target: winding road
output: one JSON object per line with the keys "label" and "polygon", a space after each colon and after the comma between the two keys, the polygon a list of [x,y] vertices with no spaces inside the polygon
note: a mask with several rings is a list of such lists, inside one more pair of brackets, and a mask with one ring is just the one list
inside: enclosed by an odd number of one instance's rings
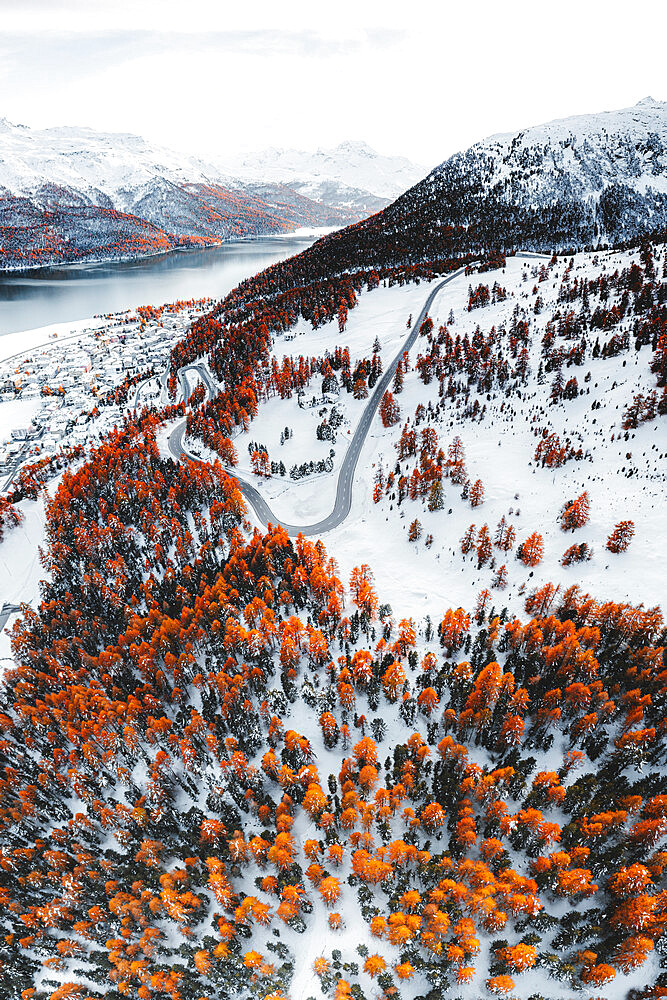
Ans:
{"label": "winding road", "polygon": [[[306,525],[294,525],[285,522],[274,514],[261,494],[251,483],[228,470],[228,475],[236,481],[241,492],[264,525],[281,524],[291,536],[302,535],[320,535],[335,528],[345,520],[351,509],[353,480],[358,460],[382,396],[390,384],[402,354],[413,346],[419,334],[419,330],[437,295],[443,287],[465,272],[463,266],[439,282],[430,292],[418,317],[396,355],[376,385],[352,438],[340,468],[334,507],[330,514],[318,522]],[[168,439],[168,447],[174,459],[179,460],[182,454],[195,461],[200,461],[185,449],[183,444],[186,422],[182,421],[172,432]],[[179,377],[186,402],[189,391],[186,375],[187,370],[196,370],[206,385],[209,392],[214,395],[217,391],[204,364],[186,366],[180,370]],[[527,253],[516,253],[517,257],[550,259],[547,255]]]}
{"label": "winding road", "polygon": [[20,605],[5,603],[0,608],[0,632],[3,630],[9,618],[14,614],[20,611],[21,609]]}

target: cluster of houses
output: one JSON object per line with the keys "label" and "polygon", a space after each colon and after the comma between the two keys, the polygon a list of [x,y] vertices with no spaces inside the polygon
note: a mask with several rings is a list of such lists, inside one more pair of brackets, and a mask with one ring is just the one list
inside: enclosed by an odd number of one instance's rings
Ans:
{"label": "cluster of houses", "polygon": [[[101,325],[78,334],[54,336],[47,342],[0,362],[0,492],[7,488],[20,464],[56,453],[64,446],[86,445],[97,442],[118,420],[117,406],[102,406],[100,402],[128,378],[152,369],[159,371],[165,369],[171,349],[183,335],[185,328],[199,312],[187,311],[143,323],[126,313],[106,317]],[[163,391],[159,379],[154,379],[150,385],[139,385],[130,394],[125,409],[155,401]],[[18,408],[2,405],[18,401],[32,401],[40,406],[29,408],[33,415],[29,423],[16,422],[14,415]],[[99,416],[90,416],[95,407],[99,409]]]}

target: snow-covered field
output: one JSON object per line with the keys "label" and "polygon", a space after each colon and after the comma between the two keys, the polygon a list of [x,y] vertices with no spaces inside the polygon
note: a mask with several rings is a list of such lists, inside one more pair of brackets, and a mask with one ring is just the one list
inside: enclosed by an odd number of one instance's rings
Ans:
{"label": "snow-covered field", "polygon": [[[234,439],[239,459],[238,471],[247,477],[252,472],[247,443],[256,442],[266,446],[271,460],[285,463],[287,477],[277,476],[261,482],[261,490],[276,514],[291,523],[304,524],[314,523],[330,512],[334,503],[339,469],[350,439],[368,400],[357,400],[343,390],[333,404],[345,418],[334,443],[316,440],[316,428],[325,416],[330,417],[332,405],[299,408],[296,395],[286,401],[275,397],[263,404],[247,432]],[[337,346],[348,346],[352,369],[358,359],[371,357],[376,337],[380,344],[380,357],[385,368],[393,358],[408,334],[407,321],[410,316],[416,317],[428,293],[429,284],[382,288],[361,295],[357,306],[351,313],[346,331],[339,333],[337,323],[330,323],[315,331],[303,319],[285,336],[276,337],[273,351],[280,360],[285,355],[323,356]],[[288,477],[292,465],[327,458],[332,447],[335,453],[333,471],[328,474],[316,474],[295,481]],[[320,393],[321,378],[313,379],[304,396],[305,403]],[[281,435],[287,426],[294,434],[281,445]],[[359,479],[363,485],[366,465],[362,460],[359,465]]]}
{"label": "snow-covered field", "polygon": [[43,346],[52,346],[60,340],[72,337],[72,342],[77,339],[88,334],[92,329],[96,329],[95,322],[92,318],[55,324],[23,331],[6,334],[0,337],[0,362],[29,350]]}
{"label": "snow-covered field", "polygon": [[[549,401],[552,374],[537,382],[542,332],[557,307],[556,298],[569,258],[560,258],[538,290],[544,301],[539,316],[532,313],[538,263],[510,257],[504,269],[481,276],[461,276],[440,291],[431,313],[436,329],[453,317],[452,334],[471,337],[479,324],[483,332],[510,324],[517,305],[531,318],[531,376],[521,397],[492,393],[482,422],[462,420],[453,406],[447,406],[432,423],[444,451],[456,434],[462,438],[469,480],[483,479],[485,502],[475,510],[446,479],[443,510],[428,511],[425,501],[404,500],[400,507],[384,496],[378,504],[372,502],[377,471],[391,472],[397,461],[396,445],[405,420],[414,421],[417,405],[438,404],[438,379],[425,386],[413,367],[423,346],[423,337],[413,346],[402,393],[396,396],[401,412],[400,423],[386,430],[377,415],[358,462],[350,517],[323,538],[346,578],[354,564],[371,563],[382,598],[418,620],[450,606],[472,607],[479,592],[490,587],[495,572],[487,565],[478,570],[474,556],[463,557],[458,543],[470,525],[488,525],[491,535],[502,516],[514,525],[519,543],[535,530],[544,535],[544,560],[531,571],[508,552],[506,590],[492,590],[493,604],[521,615],[526,590],[549,581],[567,588],[574,581],[600,598],[665,605],[663,542],[667,535],[667,510],[664,503],[666,436],[662,419],[649,421],[627,435],[619,433],[621,416],[634,392],[652,387],[650,346],[606,359],[587,359],[582,366],[565,369],[566,377],[577,376],[584,395],[552,406]],[[253,476],[248,445],[256,442],[266,447],[271,460],[284,463],[287,475],[255,480],[277,517],[305,525],[324,517],[333,507],[339,467],[366,402],[341,391],[334,404],[344,417],[335,442],[317,440],[315,430],[332,405],[299,407],[297,397],[266,400],[248,431],[235,439],[241,475]],[[334,321],[315,331],[304,321],[274,342],[275,356],[320,356],[338,346],[348,346],[352,362],[371,355],[377,338],[385,367],[405,341],[408,316],[415,317],[428,294],[428,282],[363,293],[342,334]],[[579,438],[587,457],[555,469],[540,468],[534,460],[533,416],[563,437]],[[0,358],[67,335],[72,346],[92,327],[89,320],[0,338]],[[575,256],[571,278],[592,277],[629,266],[638,254],[611,253]],[[559,530],[558,515],[564,502],[588,490],[591,506],[590,523],[574,537]],[[504,301],[468,312],[468,286],[481,282],[505,286],[508,296]],[[616,522],[634,519],[637,533],[627,552],[612,556],[604,543]],[[39,407],[37,400],[1,404],[2,426],[27,424]],[[325,459],[333,448],[333,471],[292,480],[288,472],[295,463]],[[590,561],[566,568],[559,565],[563,552],[574,541],[586,540],[595,552]],[[0,546],[0,559],[23,565],[27,561],[13,550],[19,540],[7,538]],[[32,551],[39,542],[39,520],[32,518],[21,529]],[[4,573],[0,599],[18,603],[12,574]],[[408,528],[415,517],[422,523],[422,538],[409,543]],[[303,399],[319,392],[319,378],[313,380]],[[31,555],[27,560],[34,574],[38,565]],[[434,537],[429,548],[423,543],[428,534]],[[602,405],[592,412],[593,398]]]}
{"label": "snow-covered field", "polygon": [[[565,588],[575,582],[601,599],[667,605],[664,571],[664,540],[667,536],[667,509],[664,502],[667,438],[663,419],[647,422],[634,431],[620,433],[621,415],[635,392],[651,389],[655,380],[649,370],[651,346],[609,358],[587,358],[583,365],[564,369],[565,379],[575,375],[585,394],[552,406],[549,401],[553,373],[537,383],[543,329],[557,307],[556,296],[569,258],[561,258],[538,289],[544,303],[539,316],[532,315],[531,375],[526,390],[508,400],[499,391],[487,403],[484,421],[461,420],[450,406],[432,423],[444,451],[456,434],[463,440],[469,480],[483,479],[485,502],[474,510],[455,485],[444,480],[444,509],[430,512],[424,502],[406,499],[399,508],[385,498],[377,505],[372,502],[376,471],[393,471],[401,429],[408,417],[413,424],[417,406],[438,403],[438,380],[425,387],[413,368],[424,342],[415,343],[399,402],[402,417],[396,427],[385,429],[377,415],[358,463],[351,514],[343,524],[322,537],[347,578],[352,567],[364,561],[372,565],[381,598],[419,619],[450,607],[473,607],[478,592],[490,587],[494,574],[488,565],[479,570],[473,557],[463,558],[458,543],[470,525],[488,525],[492,537],[502,515],[514,525],[519,543],[536,530],[544,536],[545,559],[531,571],[507,553],[508,589],[491,591],[494,605],[522,615],[526,589],[551,581]],[[279,359],[284,353],[320,355],[338,345],[349,345],[351,358],[370,356],[376,335],[380,340],[384,364],[393,357],[406,336],[406,318],[417,313],[430,288],[424,283],[363,293],[342,335],[334,322],[312,332],[302,320],[293,341],[276,340],[274,350]],[[432,313],[436,329],[454,314],[452,334],[471,337],[479,324],[483,332],[509,324],[517,303],[530,317],[538,264],[510,257],[502,270],[456,279],[437,296]],[[272,459],[286,462],[322,457],[330,443],[315,440],[318,410],[299,410],[295,399],[282,401],[276,398],[262,405],[247,434],[236,439],[240,471],[247,475],[251,468],[244,440],[265,443]],[[282,477],[256,481],[274,512],[292,523],[308,524],[332,510],[344,438],[355,426],[364,403],[342,392],[337,405],[347,418],[337,443],[334,472],[294,482]],[[587,458],[551,470],[536,463],[532,417],[538,426],[549,426],[562,438],[579,436]],[[572,276],[590,278],[630,266],[637,253],[607,253],[576,256]],[[557,517],[564,503],[588,490],[591,522],[574,534],[561,532]],[[496,281],[507,289],[507,300],[468,313],[468,286]],[[613,556],[604,546],[616,522],[634,519],[637,532],[627,552]],[[583,539],[594,548],[592,560],[565,568],[559,564],[566,547]],[[423,537],[417,543],[406,540],[412,519],[421,520]],[[280,432],[287,424],[295,435],[281,447]],[[427,549],[423,540],[432,533],[434,543]],[[602,405],[591,411],[592,400]],[[421,422],[418,433],[430,423]]]}

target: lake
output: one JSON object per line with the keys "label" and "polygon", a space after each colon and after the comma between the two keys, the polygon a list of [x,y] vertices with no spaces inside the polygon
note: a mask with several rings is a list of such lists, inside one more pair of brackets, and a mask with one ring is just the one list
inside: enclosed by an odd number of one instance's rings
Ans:
{"label": "lake", "polygon": [[278,261],[298,253],[312,244],[317,237],[292,235],[283,237],[261,237],[198,250],[179,251],[134,261],[58,266],[29,271],[0,274],[0,335],[131,309],[139,305],[159,305],[173,301],[207,297],[221,298],[241,281]]}

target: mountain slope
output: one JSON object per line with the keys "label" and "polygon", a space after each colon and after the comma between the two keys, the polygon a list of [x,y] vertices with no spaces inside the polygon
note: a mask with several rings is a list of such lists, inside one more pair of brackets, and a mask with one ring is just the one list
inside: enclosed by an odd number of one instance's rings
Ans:
{"label": "mountain slope", "polygon": [[141,137],[122,133],[105,133],[86,128],[62,127],[33,130],[1,119],[0,124],[0,186],[16,193],[35,193],[47,182],[84,192],[92,203],[100,204],[100,194],[112,201],[119,210],[131,211],[136,192],[159,176],[175,184],[220,180],[210,166],[195,158],[149,143]]}
{"label": "mountain slope", "polygon": [[35,131],[0,120],[0,267],[32,266],[63,261],[137,256],[184,245],[293,230],[302,226],[340,226],[359,217],[348,210],[319,204],[295,192],[270,184],[264,187],[260,196],[201,160],[154,145],[135,135],[99,133],[85,128],[54,128]]}
{"label": "mountain slope", "polygon": [[512,134],[493,137],[449,158],[401,200],[388,217],[397,221],[416,214],[436,225],[450,224],[474,228],[480,241],[500,242],[509,247],[515,239],[531,240],[536,249],[608,240],[615,241],[631,238],[638,232],[664,226],[667,221],[667,104],[647,98],[632,108],[559,120]]}
{"label": "mountain slope", "polygon": [[[344,143],[335,150],[310,154],[297,152],[264,154],[254,163],[237,165],[235,170],[147,142],[137,135],[101,133],[87,128],[53,128],[34,130],[1,119],[0,124],[0,213],[4,222],[0,237],[0,266],[12,267],[100,257],[130,256],[189,243],[206,242],[293,230],[301,226],[340,227],[381,209],[424,172],[402,158],[381,157],[363,143]],[[126,227],[114,228],[111,211],[123,214],[134,233],[144,233],[144,249],[127,236]],[[81,219],[94,220],[94,237]]]}
{"label": "mountain slope", "polygon": [[[624,183],[642,193],[649,187],[665,192],[667,187],[667,104],[647,97],[628,109],[556,120],[515,134],[496,135],[472,148],[477,153],[485,151],[497,161],[496,175],[500,181],[504,175],[511,177],[513,194],[528,203],[535,194],[542,200],[550,195],[555,201],[564,191],[581,196],[597,196],[604,187],[617,182]],[[537,158],[541,169],[538,175],[529,166]]]}
{"label": "mountain slope", "polygon": [[667,227],[667,103],[646,99],[634,107],[614,112],[570,118],[509,135],[495,136],[451,157],[384,210],[358,224],[320,240],[303,255],[280,266],[280,286],[329,273],[369,268],[426,266],[442,271],[443,261],[500,250],[528,249],[547,252],[637,241],[645,233],[658,233]]}

